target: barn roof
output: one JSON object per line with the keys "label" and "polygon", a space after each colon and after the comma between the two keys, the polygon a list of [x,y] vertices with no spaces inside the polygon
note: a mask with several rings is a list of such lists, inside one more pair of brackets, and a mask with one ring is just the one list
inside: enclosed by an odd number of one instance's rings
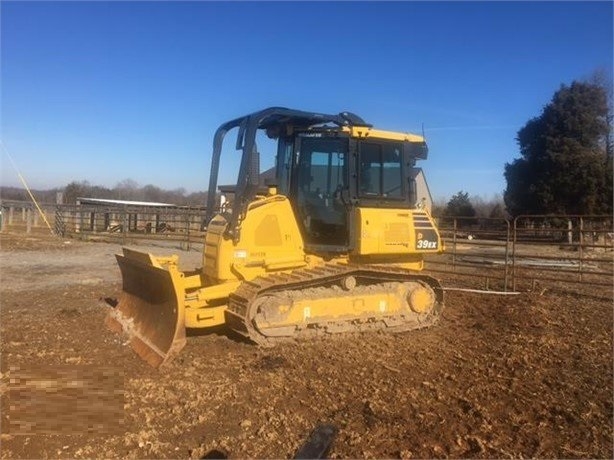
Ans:
{"label": "barn roof", "polygon": [[77,200],[82,204],[91,204],[114,205],[122,205],[139,206],[162,207],[176,207],[176,204],[154,202],[140,201],[120,200],[108,199],[92,198],[82,197],[78,197]]}

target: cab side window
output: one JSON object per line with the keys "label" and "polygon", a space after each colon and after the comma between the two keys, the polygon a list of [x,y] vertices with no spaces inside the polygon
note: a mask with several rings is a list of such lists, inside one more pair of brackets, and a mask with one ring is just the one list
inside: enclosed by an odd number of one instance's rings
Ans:
{"label": "cab side window", "polygon": [[402,146],[397,143],[384,143],[380,144],[364,142],[360,145],[359,166],[359,187],[360,195],[366,198],[403,198],[402,153]]}

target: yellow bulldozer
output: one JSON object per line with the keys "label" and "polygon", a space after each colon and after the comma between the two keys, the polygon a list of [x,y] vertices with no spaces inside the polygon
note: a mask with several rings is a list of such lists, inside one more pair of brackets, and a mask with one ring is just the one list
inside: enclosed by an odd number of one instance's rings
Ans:
{"label": "yellow bulldozer", "polygon": [[[202,268],[192,272],[179,271],[178,256],[160,257],[126,248],[117,257],[123,280],[123,290],[117,306],[106,317],[109,327],[129,333],[134,350],[151,365],[157,367],[177,356],[186,343],[186,329],[202,329],[223,325],[261,346],[269,346],[290,338],[316,337],[322,334],[375,330],[406,331],[433,325],[443,307],[443,289],[437,280],[421,273],[425,255],[444,251],[436,225],[425,207],[420,205],[416,191],[416,161],[427,157],[427,144],[422,136],[375,129],[354,113],[344,112],[334,115],[272,107],[226,122],[215,132],[207,202]],[[242,154],[233,201],[227,207],[217,207],[218,172],[225,135],[236,127],[236,150]],[[255,141],[258,132],[276,141],[275,176],[262,185],[260,178],[260,155]]]}

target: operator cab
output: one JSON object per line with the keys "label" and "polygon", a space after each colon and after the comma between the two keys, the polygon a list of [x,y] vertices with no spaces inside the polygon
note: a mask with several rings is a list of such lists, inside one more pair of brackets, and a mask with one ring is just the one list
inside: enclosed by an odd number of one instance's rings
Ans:
{"label": "operator cab", "polygon": [[426,143],[421,136],[374,129],[360,117],[349,112],[326,114],[289,109],[281,107],[272,107],[223,123],[215,132],[207,202],[207,212],[202,226],[207,225],[214,216],[216,191],[222,144],[226,135],[231,129],[238,128],[236,150],[242,151],[234,202],[224,234],[235,241],[239,240],[242,219],[258,193],[259,185],[259,155],[255,140],[257,130],[263,130],[269,138],[277,140],[276,173],[275,182],[279,193],[288,197],[292,205],[308,251],[319,253],[348,253],[363,237],[355,220],[359,211],[371,209],[367,214],[374,215],[373,210],[383,208],[403,210],[414,209],[416,204],[415,165],[416,159],[425,159],[427,155]]}
{"label": "operator cab", "polygon": [[357,227],[351,224],[356,207],[408,209],[415,207],[416,199],[415,181],[412,173],[416,157],[407,142],[375,137],[355,138],[342,130],[323,127],[310,129],[279,140],[276,167],[279,192],[289,197],[292,203],[308,249],[320,252],[348,252],[353,240],[352,229]]}

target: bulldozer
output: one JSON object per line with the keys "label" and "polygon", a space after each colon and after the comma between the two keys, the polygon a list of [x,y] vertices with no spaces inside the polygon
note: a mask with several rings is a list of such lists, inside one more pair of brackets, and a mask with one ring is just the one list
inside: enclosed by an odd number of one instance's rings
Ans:
{"label": "bulldozer", "polygon": [[[116,256],[124,286],[117,305],[107,316],[107,324],[113,329],[129,334],[132,348],[154,368],[172,360],[186,344],[186,332],[222,326],[260,346],[272,346],[279,342],[338,333],[380,330],[402,332],[434,325],[444,305],[443,289],[437,279],[422,273],[425,255],[444,252],[443,244],[433,218],[420,201],[416,190],[416,161],[427,159],[428,149],[423,136],[377,129],[352,112],[325,114],[273,106],[224,123],[215,131],[206,209],[202,267],[193,271],[180,271],[178,256],[161,257],[127,248]],[[224,140],[231,129],[237,132],[234,148],[242,153],[233,200],[222,208],[217,205],[218,176]],[[265,135],[276,144],[274,175],[262,184],[256,134]]]}

